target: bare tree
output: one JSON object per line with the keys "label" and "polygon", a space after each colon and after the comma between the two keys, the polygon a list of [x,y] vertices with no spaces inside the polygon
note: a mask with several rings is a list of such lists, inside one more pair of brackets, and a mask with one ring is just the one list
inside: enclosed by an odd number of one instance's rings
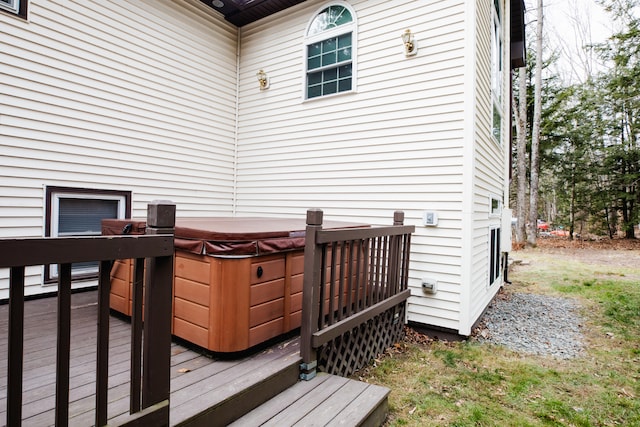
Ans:
{"label": "bare tree", "polygon": [[527,232],[527,243],[532,246],[537,245],[537,222],[538,216],[537,212],[539,187],[539,158],[541,114],[542,101],[541,97],[543,57],[542,53],[543,39],[543,22],[544,18],[543,7],[543,0],[537,0],[537,10],[538,16],[536,28],[536,53],[534,85],[534,110],[531,139],[530,192],[529,217]]}
{"label": "bare tree", "polygon": [[520,245],[524,245],[526,238],[525,224],[527,216],[526,207],[526,203],[527,181],[526,177],[527,145],[526,125],[527,121],[527,72],[526,67],[520,67],[518,76],[519,82],[517,103],[515,97],[513,98],[514,111],[516,115],[516,128],[517,142],[516,146],[517,160],[517,210],[516,215],[517,219],[516,230],[516,244]]}
{"label": "bare tree", "polygon": [[563,27],[544,30],[553,35],[552,45],[563,60],[556,63],[558,75],[566,84],[578,83],[583,82],[593,76],[602,67],[595,48],[596,44],[604,40],[596,38],[605,32],[604,27],[593,15],[598,12],[602,14],[603,10],[592,10],[584,0],[567,0],[570,10],[562,15]]}

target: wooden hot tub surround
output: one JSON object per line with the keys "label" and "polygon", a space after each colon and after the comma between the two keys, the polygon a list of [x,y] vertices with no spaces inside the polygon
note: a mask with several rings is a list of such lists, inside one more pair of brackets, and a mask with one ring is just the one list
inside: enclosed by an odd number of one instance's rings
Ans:
{"label": "wooden hot tub surround", "polygon": [[[174,335],[211,351],[220,352],[235,352],[244,350],[300,327],[301,321],[304,262],[305,220],[262,218],[191,218],[176,220],[172,331]],[[131,316],[131,303],[133,266],[130,260],[118,260],[112,270],[111,293],[111,308],[126,315]],[[144,222],[133,220],[103,220],[103,234],[144,233]],[[333,222],[328,225],[338,228],[366,226],[363,224]]]}

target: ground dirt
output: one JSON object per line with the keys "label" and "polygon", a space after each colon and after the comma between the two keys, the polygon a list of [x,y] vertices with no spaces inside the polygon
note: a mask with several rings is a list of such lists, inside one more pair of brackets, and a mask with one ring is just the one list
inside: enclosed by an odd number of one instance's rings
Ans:
{"label": "ground dirt", "polygon": [[[612,239],[605,238],[581,239],[570,240],[565,237],[551,236],[547,237],[538,237],[536,248],[516,249],[511,252],[510,257],[513,261],[519,259],[519,253],[523,251],[533,251],[553,255],[559,258],[579,260],[590,264],[634,268],[638,268],[640,264],[640,239],[624,239],[620,238]],[[387,350],[387,353],[402,352],[407,343],[426,345],[433,341],[433,337],[421,333],[409,327],[405,327],[404,343]],[[509,298],[510,292],[504,291],[498,293],[495,298],[500,299]],[[482,328],[477,328],[475,333]]]}
{"label": "ground dirt", "polygon": [[[562,257],[575,258],[585,262],[635,268],[640,264],[640,260],[637,255],[640,250],[640,239],[620,239],[622,238],[610,239],[606,238],[583,240],[578,239],[570,240],[564,237],[539,237],[537,240],[537,245],[536,249],[549,254],[557,254]],[[518,258],[518,249],[511,253],[511,258]]]}

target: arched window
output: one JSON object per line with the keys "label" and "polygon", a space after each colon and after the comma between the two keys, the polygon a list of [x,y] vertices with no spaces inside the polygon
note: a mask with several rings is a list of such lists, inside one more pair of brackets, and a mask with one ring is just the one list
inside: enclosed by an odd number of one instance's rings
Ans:
{"label": "arched window", "polygon": [[306,80],[305,87],[305,98],[309,99],[354,90],[354,79],[355,69],[354,65],[355,49],[355,15],[344,3],[336,3],[324,8],[314,16],[308,27],[305,39]]}

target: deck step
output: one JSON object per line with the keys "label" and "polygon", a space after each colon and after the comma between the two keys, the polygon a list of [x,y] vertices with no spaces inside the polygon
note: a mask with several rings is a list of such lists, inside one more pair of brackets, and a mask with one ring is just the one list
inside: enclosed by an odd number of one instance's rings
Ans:
{"label": "deck step", "polygon": [[[169,425],[182,426],[225,426],[297,383],[301,359],[299,353],[299,339],[295,338],[276,345],[247,358],[240,363],[234,362],[232,366],[216,375],[213,380],[206,380],[194,383],[186,378],[184,389],[178,380],[172,380],[171,420]],[[209,408],[203,411],[203,405]]]}
{"label": "deck step", "polygon": [[309,381],[300,381],[234,422],[229,425],[238,427],[249,426],[302,426],[306,427],[315,426],[380,426],[386,418],[388,411],[388,397],[390,390],[383,387],[324,373],[320,373],[313,379]]}
{"label": "deck step", "polygon": [[[291,425],[309,426],[313,425],[380,426],[384,420],[387,412],[388,389],[321,373],[312,381],[299,381],[300,347],[298,337],[271,342],[269,347],[254,351],[245,357],[233,357],[209,354],[176,342],[171,346],[170,425],[191,426],[222,426],[234,423],[241,426],[268,425],[286,426]],[[53,425],[55,421],[56,385],[55,359],[56,351],[55,329],[49,327],[56,324],[56,304],[53,298],[28,301],[25,305],[25,330],[22,425],[27,426]],[[69,426],[91,426],[95,420],[95,392],[96,340],[95,327],[97,315],[96,291],[72,294],[72,342],[70,366]],[[127,419],[129,411],[130,323],[113,316],[110,320],[109,383],[109,424],[115,425]],[[7,390],[0,389],[0,420],[5,419]],[[0,324],[6,325],[9,305],[0,305]],[[0,359],[7,359],[7,345],[0,347]],[[0,342],[7,342],[6,327],[0,332]],[[7,381],[6,369],[0,371],[0,384]]]}

